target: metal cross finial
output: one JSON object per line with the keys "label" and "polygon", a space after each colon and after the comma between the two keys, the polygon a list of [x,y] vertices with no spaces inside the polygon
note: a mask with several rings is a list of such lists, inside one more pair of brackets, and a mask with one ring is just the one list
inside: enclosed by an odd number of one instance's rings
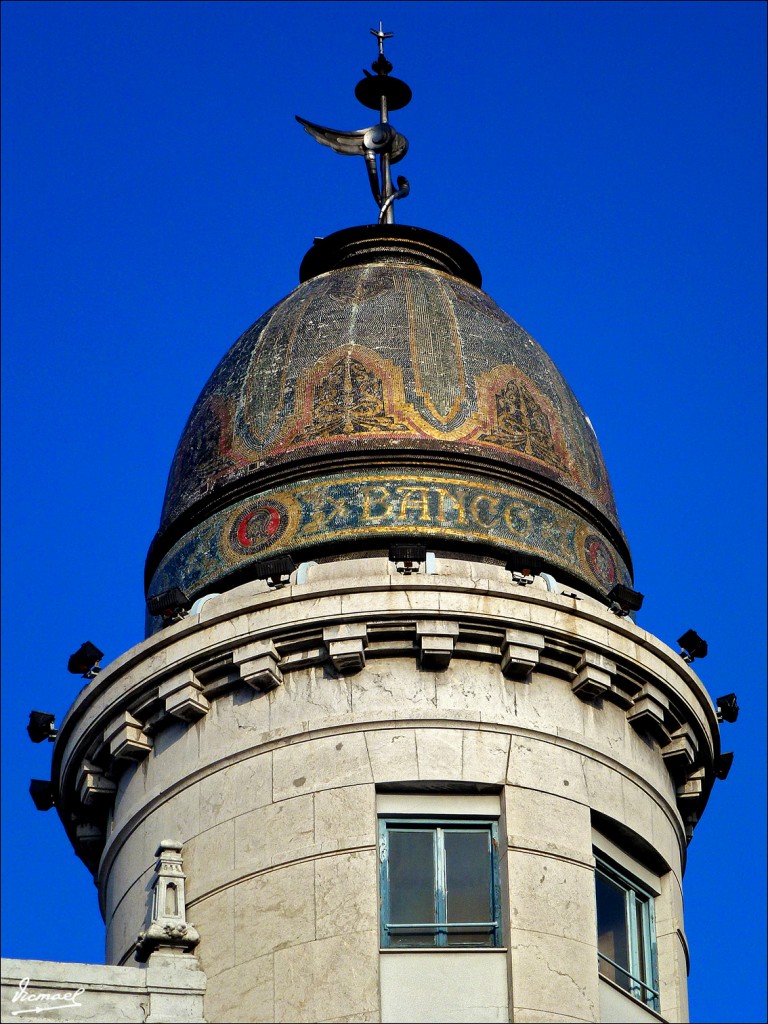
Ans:
{"label": "metal cross finial", "polygon": [[382,21],[380,21],[378,30],[374,29],[370,29],[370,33],[376,37],[378,41],[379,55],[383,57],[384,55],[384,40],[393,37],[394,33],[390,32],[388,33],[383,31]]}

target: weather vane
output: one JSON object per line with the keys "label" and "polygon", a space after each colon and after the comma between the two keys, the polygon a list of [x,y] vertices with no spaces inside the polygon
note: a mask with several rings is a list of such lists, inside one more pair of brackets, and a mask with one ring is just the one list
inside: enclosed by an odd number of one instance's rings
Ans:
{"label": "weather vane", "polygon": [[380,21],[378,30],[370,29],[378,43],[378,56],[371,66],[375,75],[364,69],[364,77],[355,88],[356,99],[366,107],[378,111],[380,119],[379,123],[368,128],[355,131],[340,131],[315,124],[297,116],[296,120],[320,143],[343,155],[363,156],[371,189],[379,209],[379,224],[394,224],[394,201],[408,195],[411,187],[405,177],[398,176],[395,190],[391,178],[391,165],[402,159],[408,151],[408,140],[395,130],[388,120],[389,111],[404,108],[412,98],[411,88],[404,82],[389,75],[393,67],[384,54],[384,40],[392,38],[393,33],[384,32]]}

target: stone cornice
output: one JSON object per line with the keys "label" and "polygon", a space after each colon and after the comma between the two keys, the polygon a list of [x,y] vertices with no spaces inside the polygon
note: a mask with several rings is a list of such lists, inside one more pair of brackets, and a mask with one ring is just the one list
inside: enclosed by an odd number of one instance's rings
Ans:
{"label": "stone cornice", "polygon": [[286,673],[324,663],[343,676],[358,671],[377,658],[413,656],[424,670],[444,670],[454,658],[495,662],[513,686],[542,672],[563,680],[572,694],[584,702],[609,702],[623,709],[632,727],[655,738],[678,790],[678,809],[691,830],[706,804],[719,754],[719,732],[715,710],[700,680],[680,656],[650,634],[587,597],[570,596],[516,583],[498,567],[474,563],[448,563],[435,575],[396,576],[385,558],[324,564],[313,569],[308,582],[270,591],[266,584],[251,583],[207,602],[199,613],[166,628],[119,657],[82,690],[61,725],[54,750],[52,776],[57,791],[57,809],[76,849],[94,871],[107,837],[98,834],[123,764],[148,756],[154,735],[171,722],[190,722],[203,715],[218,696],[245,683],[260,691],[279,686]]}

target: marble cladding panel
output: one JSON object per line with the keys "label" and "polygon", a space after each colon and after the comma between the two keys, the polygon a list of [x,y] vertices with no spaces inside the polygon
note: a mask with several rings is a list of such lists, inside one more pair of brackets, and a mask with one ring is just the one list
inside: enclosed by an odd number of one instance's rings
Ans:
{"label": "marble cladding panel", "polygon": [[200,828],[204,830],[253,809],[272,803],[272,755],[270,750],[221,767],[201,779],[198,787],[199,799]]}
{"label": "marble cladding panel", "polygon": [[228,971],[235,966],[235,928],[234,909],[238,894],[237,886],[230,886],[202,900],[188,900],[187,915],[200,933],[200,943],[195,951],[202,969],[210,981],[213,977]]}
{"label": "marble cladding panel", "polygon": [[462,776],[462,734],[460,730],[435,727],[415,729],[419,780],[460,780]]}
{"label": "marble cladding panel", "polygon": [[561,1013],[566,1006],[570,1014],[580,1020],[596,1022],[600,1019],[595,941],[590,944],[569,938],[513,927],[510,931],[509,944],[512,985],[513,1019],[518,1020],[518,1010],[536,1011],[547,1015]]}
{"label": "marble cladding panel", "polygon": [[253,810],[236,818],[234,825],[234,852],[235,870],[238,877],[266,869],[272,865],[291,862],[299,857],[311,855],[314,851],[314,796],[310,793]]}
{"label": "marble cladding panel", "polygon": [[172,838],[185,843],[200,833],[199,814],[199,794],[197,785],[189,785],[171,796],[160,804],[142,820],[140,826],[144,839],[144,863],[155,865],[156,859],[155,854],[161,839]]}
{"label": "marble cladding panel", "polygon": [[287,1024],[314,1023],[364,1014],[374,1021],[378,1019],[379,997],[378,974],[378,929],[356,932],[285,947],[275,952],[275,1021]]}
{"label": "marble cladding panel", "polygon": [[376,931],[378,927],[378,860],[376,850],[365,850],[315,859],[315,899],[316,935],[318,939]]}
{"label": "marble cladding panel", "polygon": [[348,717],[353,709],[352,687],[357,685],[358,677],[353,683],[350,679],[338,676],[332,668],[324,664],[285,673],[283,684],[274,691],[269,700],[271,729],[302,730],[310,728],[315,724],[327,725],[328,721]]}
{"label": "marble cladding panel", "polygon": [[395,707],[411,712],[424,711],[434,712],[436,704],[436,673],[416,670],[414,658],[413,668],[404,660],[396,662],[389,660],[369,660],[364,671],[355,676],[351,688],[352,709],[356,716],[378,712],[391,714]]}
{"label": "marble cladding panel", "polygon": [[427,1024],[481,1024],[501,1024],[510,1020],[507,962],[503,951],[453,952],[444,950],[439,952],[424,951],[418,954],[392,952],[382,955],[380,964],[382,1019],[387,1024],[410,1024],[414,1019]]}
{"label": "marble cladding panel", "polygon": [[325,852],[356,847],[375,845],[377,841],[375,803],[375,790],[372,784],[363,784],[319,791],[314,796],[315,831],[314,838],[318,852]]}
{"label": "marble cladding panel", "polygon": [[142,875],[151,873],[156,862],[154,858],[150,861],[146,861],[144,856],[145,844],[143,830],[140,828],[133,831],[121,847],[119,854],[112,863],[106,881],[104,900],[104,910],[105,920],[108,926],[119,903]]}
{"label": "marble cladding panel", "polygon": [[319,738],[278,748],[273,752],[273,799],[280,800],[306,793],[365,782],[372,782],[364,736],[359,732]]}
{"label": "marble cladding panel", "polygon": [[507,856],[510,920],[512,928],[518,931],[531,930],[594,945],[596,933],[595,890],[594,871],[590,866],[528,852],[509,850]]}
{"label": "marble cladding panel", "polygon": [[147,922],[151,901],[154,872],[153,868],[142,873],[128,889],[107,920],[106,951],[106,961],[111,964],[125,964],[131,966],[137,966],[133,953],[138,935]]}
{"label": "marble cladding panel", "polygon": [[[257,692],[244,684],[212,701],[210,709],[206,716],[190,727],[199,733],[199,764],[208,764],[232,755],[235,750],[247,748],[264,741],[269,735],[269,694]],[[187,769],[192,766],[188,762]]]}
{"label": "marble cladding panel", "polygon": [[507,836],[509,846],[514,849],[531,850],[569,859],[588,865],[592,865],[592,837],[589,807],[579,803],[541,791],[507,787],[505,793]]}
{"label": "marble cladding panel", "polygon": [[418,778],[418,768],[415,735],[412,729],[392,728],[366,732],[365,737],[371,771],[375,782],[414,780]]}
{"label": "marble cladding panel", "polygon": [[235,837],[235,818],[203,830],[183,847],[183,864],[187,877],[186,890],[188,902],[196,900],[200,897],[230,882],[234,876],[236,846]]}
{"label": "marble cladding panel", "polygon": [[209,977],[204,1002],[205,1021],[231,1024],[270,1024],[275,1020],[274,995],[274,956],[270,953],[253,959]]}
{"label": "marble cladding panel", "polygon": [[660,971],[659,982],[660,1010],[662,1017],[673,1024],[688,1020],[687,989],[687,972],[685,956],[681,941],[676,933],[657,935],[657,952],[659,964],[664,966]]}
{"label": "marble cladding panel", "polygon": [[314,941],[315,935],[314,865],[311,860],[275,868],[240,882],[234,911],[235,935],[235,963],[241,965],[250,960],[284,948]]}
{"label": "marble cladding panel", "polygon": [[462,731],[462,780],[467,781],[477,781],[501,785],[505,782],[509,759],[510,743],[511,737],[503,732],[480,729],[476,730],[466,729]]}
{"label": "marble cladding panel", "polygon": [[512,735],[511,740],[507,776],[507,782],[511,785],[527,789],[544,791],[580,803],[588,803],[588,793],[582,765],[583,755],[567,746],[557,743],[554,737],[546,735],[540,737]]}
{"label": "marble cladding panel", "polygon": [[581,701],[571,694],[564,699],[564,687],[569,688],[567,683],[547,674],[545,668],[540,668],[533,671],[527,682],[518,682],[510,684],[511,701],[507,702],[512,714],[508,712],[503,721],[512,725],[554,735],[567,734],[581,740],[584,735],[584,724]]}
{"label": "marble cladding panel", "polygon": [[164,789],[174,784],[185,773],[185,768],[198,762],[200,755],[200,728],[183,721],[166,718],[159,729],[153,734],[153,746],[151,754],[142,762],[138,775],[146,777],[147,786],[151,788]]}
{"label": "marble cladding panel", "polygon": [[595,810],[615,820],[625,821],[625,792],[622,782],[622,776],[612,767],[602,761],[590,757],[582,756],[582,773],[586,787],[588,804]]}
{"label": "marble cladding panel", "polygon": [[670,933],[674,933],[679,929],[683,930],[683,897],[680,882],[674,871],[670,871],[661,877],[662,896],[655,901],[656,930],[658,935]]}
{"label": "marble cladding panel", "polygon": [[509,722],[515,718],[515,685],[501,675],[498,664],[482,661],[471,661],[454,656],[449,672],[437,676],[436,705],[441,712],[460,711],[472,712],[476,717],[484,721]]}

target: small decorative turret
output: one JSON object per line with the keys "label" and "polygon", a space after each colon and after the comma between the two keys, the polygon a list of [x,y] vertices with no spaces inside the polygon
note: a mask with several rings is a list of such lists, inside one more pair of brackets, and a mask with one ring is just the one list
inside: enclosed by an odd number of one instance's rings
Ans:
{"label": "small decorative turret", "polygon": [[155,854],[158,859],[152,890],[151,919],[147,928],[141,931],[137,939],[135,957],[140,962],[145,962],[152,953],[159,951],[166,953],[189,953],[199,942],[199,935],[194,926],[186,920],[185,879],[181,852],[183,845],[180,841],[164,839],[160,843]]}

